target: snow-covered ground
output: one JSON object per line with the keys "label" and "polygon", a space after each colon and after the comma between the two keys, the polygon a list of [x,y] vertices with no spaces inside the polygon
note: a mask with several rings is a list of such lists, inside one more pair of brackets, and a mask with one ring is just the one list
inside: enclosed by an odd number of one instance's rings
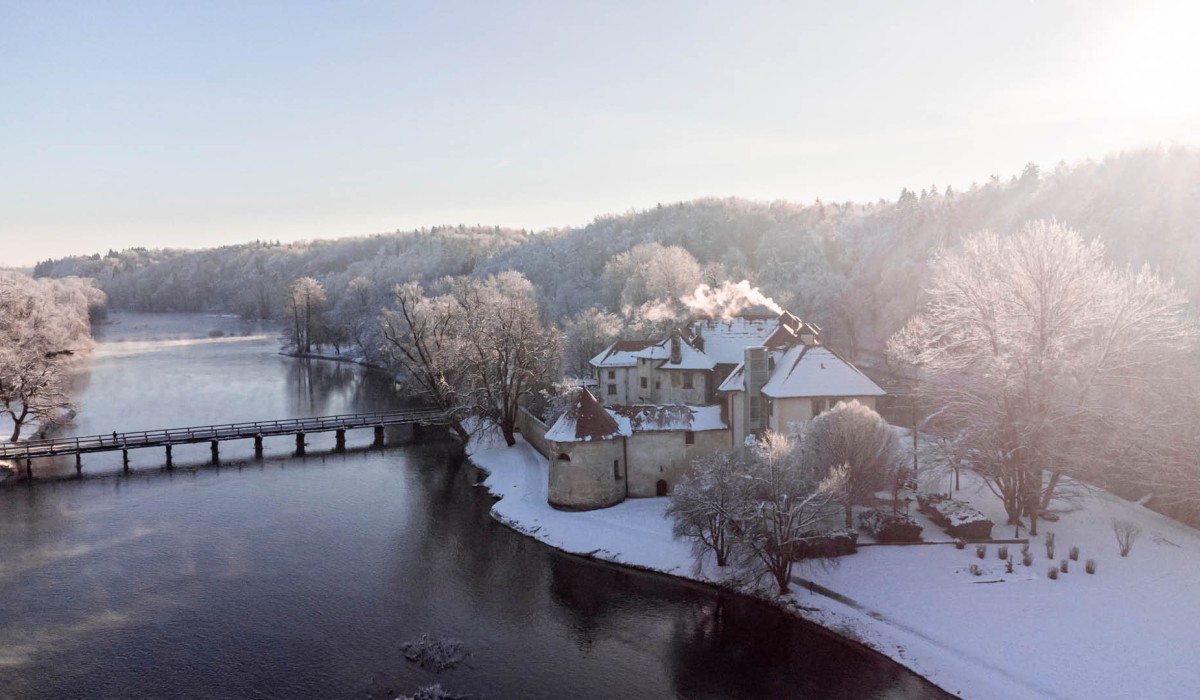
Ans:
{"label": "snow-covered ground", "polygon": [[[970,698],[1188,698],[1200,695],[1200,667],[1192,656],[1200,644],[1200,532],[1096,490],[1081,497],[1078,510],[1064,514],[1058,523],[1042,523],[1039,531],[1056,533],[1055,565],[1067,558],[1071,546],[1080,547],[1079,561],[1069,561],[1070,571],[1051,581],[1043,537],[1032,539],[1033,566],[1021,565],[1021,545],[1008,545],[1016,561],[1014,574],[1007,574],[993,544],[982,561],[971,544],[961,551],[951,545],[867,546],[832,567],[808,566],[797,569],[790,605],[799,615],[874,648],[951,692]],[[663,515],[667,499],[633,499],[608,509],[579,513],[558,511],[547,505],[547,461],[521,439],[513,448],[485,438],[468,446],[472,462],[490,473],[484,484],[501,499],[493,506],[494,517],[522,532],[565,551],[702,580],[719,579],[715,566],[696,573],[688,544],[672,539],[670,523]],[[959,494],[1000,524],[1004,519],[1001,504],[978,482],[964,476]],[[1112,520],[1132,521],[1143,529],[1128,558],[1119,557]],[[923,516],[919,516],[929,540],[950,540]],[[841,595],[834,598],[809,589],[808,580]],[[1098,562],[1095,576],[1083,572],[1088,558]],[[1009,527],[997,526],[994,537],[1011,537]],[[969,571],[973,563],[985,569],[979,577]]]}

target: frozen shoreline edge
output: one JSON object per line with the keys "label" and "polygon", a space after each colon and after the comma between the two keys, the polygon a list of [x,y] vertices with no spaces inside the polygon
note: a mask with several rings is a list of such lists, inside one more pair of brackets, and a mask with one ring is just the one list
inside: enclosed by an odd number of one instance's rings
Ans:
{"label": "frozen shoreline edge", "polygon": [[[905,645],[898,641],[894,643],[897,652],[891,653],[878,642],[873,642],[860,633],[859,627],[864,623],[857,611],[851,610],[852,615],[842,620],[846,613],[821,606],[810,606],[799,602],[796,597],[802,594],[815,598],[812,602],[848,607],[837,601],[815,592],[800,590],[803,580],[793,574],[793,591],[787,599],[776,596],[767,597],[734,585],[705,577],[685,574],[612,558],[612,553],[602,548],[588,552],[575,552],[548,541],[546,528],[530,527],[518,520],[503,516],[494,507],[488,510],[493,520],[524,536],[567,555],[653,574],[669,576],[693,584],[707,586],[727,593],[748,597],[767,604],[779,611],[814,627],[816,631],[833,636],[839,641],[851,645],[896,664],[919,677],[925,682],[952,697],[973,697],[947,687],[941,682],[935,669],[923,668],[904,654]],[[493,473],[476,454],[468,450],[465,457],[472,466],[490,477]],[[487,489],[490,496],[498,503],[506,495],[498,492],[485,479],[476,484]],[[880,625],[888,624],[875,620]]]}

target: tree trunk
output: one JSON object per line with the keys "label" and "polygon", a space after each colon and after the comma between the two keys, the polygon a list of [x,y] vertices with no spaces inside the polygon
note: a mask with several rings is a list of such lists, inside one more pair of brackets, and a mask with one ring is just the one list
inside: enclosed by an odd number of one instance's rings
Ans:
{"label": "tree trunk", "polygon": [[510,417],[504,417],[499,424],[506,443],[510,448],[516,444],[515,435],[515,420]]}
{"label": "tree trunk", "polygon": [[462,440],[464,444],[468,442],[470,436],[469,434],[458,420],[451,420],[450,426],[454,433]]}
{"label": "tree trunk", "polygon": [[852,504],[848,501],[845,505],[845,527],[849,528],[853,528],[853,521],[852,517],[853,515]]}
{"label": "tree trunk", "polygon": [[1040,505],[1040,512],[1048,511],[1050,502],[1053,498],[1056,487],[1061,475],[1061,471],[1054,470],[1051,475],[1049,482],[1042,494]]}

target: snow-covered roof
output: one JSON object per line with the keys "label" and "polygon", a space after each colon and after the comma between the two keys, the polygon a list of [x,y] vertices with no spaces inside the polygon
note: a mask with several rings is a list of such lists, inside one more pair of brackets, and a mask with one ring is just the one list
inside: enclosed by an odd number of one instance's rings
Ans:
{"label": "snow-covered roof", "polygon": [[763,388],[763,394],[775,398],[833,396],[882,396],[886,393],[862,372],[824,346],[816,345],[803,345],[790,348],[777,359],[769,380]]}
{"label": "snow-covered roof", "polygon": [[688,327],[689,337],[694,341],[698,333],[703,339],[704,352],[717,364],[736,364],[742,362],[745,347],[762,346],[775,332],[779,326],[778,317],[758,316],[740,316],[730,319],[701,319],[693,321]]}
{"label": "snow-covered roof", "polygon": [[710,370],[714,368],[716,363],[705,353],[700,351],[693,347],[685,340],[680,339],[680,363],[670,363],[671,352],[670,348],[671,338],[669,337],[633,354],[640,359],[666,360],[659,368],[673,370]]}
{"label": "snow-covered roof", "polygon": [[650,405],[612,406],[611,410],[619,416],[627,417],[634,431],[697,431],[720,430],[729,428],[721,417],[722,405],[692,405],[676,404],[674,405]]}
{"label": "snow-covered roof", "polygon": [[651,345],[654,341],[644,340],[635,340],[633,341],[617,341],[591,359],[590,364],[595,367],[631,367],[636,365],[635,353]]}
{"label": "snow-covered roof", "polygon": [[603,408],[586,388],[577,392],[575,401],[568,409],[546,432],[545,440],[555,442],[586,442],[610,439],[621,436],[630,436],[632,432],[629,419]]}
{"label": "snow-covered roof", "polygon": [[716,390],[720,392],[739,391],[745,391],[744,376],[744,362],[738,364]]}

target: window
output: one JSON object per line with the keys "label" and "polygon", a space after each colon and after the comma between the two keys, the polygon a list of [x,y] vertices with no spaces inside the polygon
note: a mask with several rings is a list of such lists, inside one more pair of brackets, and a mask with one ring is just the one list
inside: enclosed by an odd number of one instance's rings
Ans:
{"label": "window", "polygon": [[562,461],[571,462],[570,457],[568,454],[564,453],[560,453],[557,458],[557,460]]}
{"label": "window", "polygon": [[615,396],[617,393],[617,385],[613,384],[607,384],[607,395],[611,396]]}
{"label": "window", "polygon": [[620,459],[614,461],[613,465],[614,469],[614,479],[620,480],[622,477],[620,469]]}
{"label": "window", "polygon": [[693,377],[691,372],[683,372],[683,389],[694,389],[693,381]]}
{"label": "window", "polygon": [[641,377],[640,380],[640,387],[644,389],[648,387],[648,381],[646,377]]}
{"label": "window", "polygon": [[660,389],[661,388],[661,384],[660,381],[655,380],[655,387],[656,389]]}
{"label": "window", "polygon": [[608,379],[615,379],[615,371],[613,370],[609,370],[607,374],[608,374]]}
{"label": "window", "polygon": [[695,435],[693,431],[685,431],[685,444],[690,445],[695,444]]}

